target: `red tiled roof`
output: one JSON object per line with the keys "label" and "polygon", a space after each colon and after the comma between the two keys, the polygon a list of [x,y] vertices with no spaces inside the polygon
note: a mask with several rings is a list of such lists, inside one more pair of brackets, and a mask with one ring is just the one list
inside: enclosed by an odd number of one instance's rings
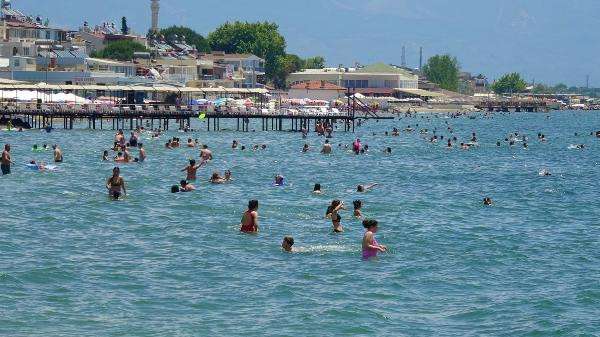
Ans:
{"label": "red tiled roof", "polygon": [[16,20],[7,20],[5,24],[9,27],[28,28],[39,28],[41,29],[42,27],[37,26],[34,24],[29,22],[25,22]]}
{"label": "red tiled roof", "polygon": [[327,82],[315,81],[311,81],[313,82],[300,83],[295,85],[291,87],[291,89],[302,90],[331,90],[346,91],[346,88]]}

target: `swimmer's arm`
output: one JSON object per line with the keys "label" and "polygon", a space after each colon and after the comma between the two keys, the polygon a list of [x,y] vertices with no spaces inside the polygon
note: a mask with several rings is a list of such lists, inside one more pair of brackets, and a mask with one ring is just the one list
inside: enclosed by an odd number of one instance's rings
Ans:
{"label": "swimmer's arm", "polygon": [[109,184],[112,177],[108,178],[105,185],[108,190],[110,190],[110,184]]}
{"label": "swimmer's arm", "polygon": [[259,226],[258,219],[258,214],[256,212],[252,212],[251,214],[253,221],[255,231],[258,231]]}
{"label": "swimmer's arm", "polygon": [[368,185],[363,188],[366,190],[368,190],[373,188],[379,185],[379,183],[373,183],[375,184]]}
{"label": "swimmer's arm", "polygon": [[181,172],[183,172],[187,170],[189,166],[184,167],[182,170],[181,168]]}

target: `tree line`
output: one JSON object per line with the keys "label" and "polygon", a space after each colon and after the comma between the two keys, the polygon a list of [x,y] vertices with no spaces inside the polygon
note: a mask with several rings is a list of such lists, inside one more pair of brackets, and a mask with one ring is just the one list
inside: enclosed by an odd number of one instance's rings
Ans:
{"label": "tree line", "polygon": [[[232,23],[227,21],[205,37],[190,28],[181,26],[174,26],[163,29],[157,34],[149,32],[147,38],[171,40],[175,35],[180,39],[184,36],[187,44],[194,46],[200,52],[222,51],[226,53],[253,54],[265,60],[265,71],[267,80],[277,88],[286,88],[286,77],[294,72],[309,68],[324,68],[326,61],[324,57],[318,56],[304,59],[297,55],[286,52],[286,41],[279,31],[279,27],[276,23],[266,22],[243,22],[237,21]],[[135,52],[149,52],[146,47],[137,42],[124,40],[110,43],[100,50],[90,53],[91,57],[103,58],[123,61],[132,60]],[[130,33],[125,17],[122,21],[122,33]]]}

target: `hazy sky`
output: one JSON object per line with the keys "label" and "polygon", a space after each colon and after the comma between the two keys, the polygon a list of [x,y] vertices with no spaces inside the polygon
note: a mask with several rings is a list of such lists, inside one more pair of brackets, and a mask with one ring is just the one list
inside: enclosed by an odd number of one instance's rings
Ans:
{"label": "hazy sky", "polygon": [[[382,62],[400,64],[402,45],[406,46],[407,66],[418,67],[418,48],[423,45],[425,58],[437,53],[449,53],[457,57],[464,71],[484,74],[493,79],[506,72],[519,71],[527,80],[552,84],[562,82],[572,85],[585,85],[586,74],[590,75],[590,85],[600,86],[600,1],[596,0],[306,0],[227,0],[215,1],[193,0],[161,0],[160,26],[164,27],[175,24],[188,26],[205,35],[226,20],[264,21],[276,21],[287,41],[288,51],[304,57],[323,55],[329,65]],[[56,25],[76,29],[86,20],[93,24],[112,20],[120,26],[120,17],[127,16],[130,28],[145,33],[150,25],[150,0],[12,0],[13,6],[29,14],[47,17]]]}

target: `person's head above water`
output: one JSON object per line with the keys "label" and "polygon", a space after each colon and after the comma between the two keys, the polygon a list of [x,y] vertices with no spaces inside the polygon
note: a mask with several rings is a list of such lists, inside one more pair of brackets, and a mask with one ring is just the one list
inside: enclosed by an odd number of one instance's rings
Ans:
{"label": "person's head above water", "polygon": [[171,193],[176,193],[180,192],[179,186],[175,185],[174,184],[171,188]]}
{"label": "person's head above water", "polygon": [[321,191],[321,185],[318,183],[314,185],[313,193],[314,192]]}
{"label": "person's head above water", "polygon": [[114,176],[118,176],[120,173],[120,168],[118,167],[114,167],[113,170],[113,174]]}
{"label": "person's head above water", "polygon": [[360,200],[354,200],[353,203],[354,209],[357,210],[362,208],[362,201]]}
{"label": "person's head above water", "polygon": [[259,205],[259,204],[258,200],[250,200],[248,204],[248,210],[253,211],[258,209]]}
{"label": "person's head above water", "polygon": [[191,166],[195,166],[196,165],[196,161],[193,159],[189,160],[190,167]]}
{"label": "person's head above water", "polygon": [[282,243],[282,247],[286,252],[290,252],[292,251],[292,247],[294,244],[294,238],[290,236],[285,236]]}
{"label": "person's head above water", "polygon": [[377,232],[378,226],[378,222],[375,220],[369,219],[365,219],[362,224],[364,228],[374,233]]}

